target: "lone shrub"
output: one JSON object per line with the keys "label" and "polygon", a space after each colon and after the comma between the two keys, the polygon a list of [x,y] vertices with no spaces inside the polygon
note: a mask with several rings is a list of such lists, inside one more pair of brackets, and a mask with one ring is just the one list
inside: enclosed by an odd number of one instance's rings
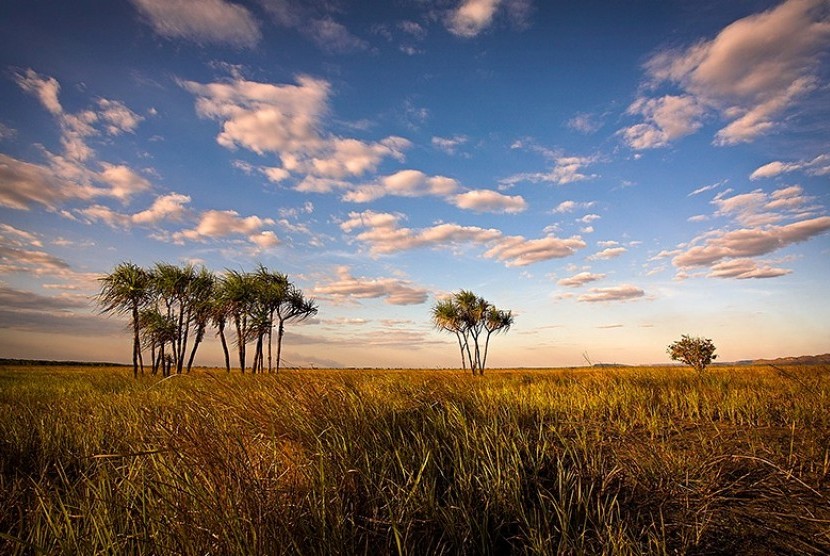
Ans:
{"label": "lone shrub", "polygon": [[711,339],[707,339],[699,337],[692,337],[688,335],[682,335],[680,340],[674,342],[668,346],[667,351],[673,361],[680,361],[691,366],[701,374],[711,362],[717,358],[715,352],[716,348]]}

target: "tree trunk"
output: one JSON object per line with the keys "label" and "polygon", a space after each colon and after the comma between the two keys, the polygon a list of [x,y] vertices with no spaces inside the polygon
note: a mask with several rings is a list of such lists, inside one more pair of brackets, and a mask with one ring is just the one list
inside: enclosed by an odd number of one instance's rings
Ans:
{"label": "tree trunk", "polygon": [[284,332],[284,321],[280,319],[278,330],[277,350],[276,359],[276,373],[279,373],[281,364],[281,349]]}
{"label": "tree trunk", "polygon": [[140,331],[138,309],[138,304],[133,301],[132,310],[132,315],[134,332],[133,355],[133,364],[134,378],[138,377],[139,362],[141,362],[141,370],[143,375],[143,362],[141,359],[140,336]]}
{"label": "tree trunk", "polygon": [[456,331],[457,338],[459,343],[460,352],[462,364],[462,370],[466,370],[466,363],[464,353],[464,349],[462,341],[462,336],[460,332]]}
{"label": "tree trunk", "polygon": [[225,364],[227,373],[230,373],[231,369],[230,366],[230,360],[229,351],[224,331],[225,324],[223,320],[219,326],[219,334],[224,355],[225,360]]}

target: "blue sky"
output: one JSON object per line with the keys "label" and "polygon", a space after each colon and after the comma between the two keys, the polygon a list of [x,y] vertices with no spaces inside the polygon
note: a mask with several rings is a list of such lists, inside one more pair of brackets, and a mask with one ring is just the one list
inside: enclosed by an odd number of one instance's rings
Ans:
{"label": "blue sky", "polygon": [[[431,329],[429,308],[446,293],[467,288],[517,315],[514,328],[494,341],[491,366],[560,366],[592,362],[665,363],[665,346],[683,333],[711,337],[725,360],[830,352],[830,232],[830,3],[821,0],[735,1],[544,2],[528,0],[401,0],[371,2],[274,0],[133,0],[121,2],[9,1],[0,15],[0,356],[128,361],[131,341],[121,321],[97,315],[90,301],[99,277],[121,261],[195,263],[214,269],[253,269],[258,262],[285,273],[321,307],[317,319],[289,329],[284,348],[288,365],[440,367],[456,365],[456,341]],[[217,340],[207,343],[196,363],[217,364],[222,360]]]}

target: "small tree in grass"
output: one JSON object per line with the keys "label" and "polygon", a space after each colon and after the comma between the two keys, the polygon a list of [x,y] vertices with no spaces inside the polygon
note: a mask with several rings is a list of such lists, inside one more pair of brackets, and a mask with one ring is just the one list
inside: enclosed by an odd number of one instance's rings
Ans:
{"label": "small tree in grass", "polygon": [[680,340],[674,342],[668,346],[667,351],[673,361],[680,361],[691,366],[701,374],[711,362],[717,358],[715,352],[716,348],[711,339],[707,339],[699,337],[692,337],[688,335],[682,335]]}

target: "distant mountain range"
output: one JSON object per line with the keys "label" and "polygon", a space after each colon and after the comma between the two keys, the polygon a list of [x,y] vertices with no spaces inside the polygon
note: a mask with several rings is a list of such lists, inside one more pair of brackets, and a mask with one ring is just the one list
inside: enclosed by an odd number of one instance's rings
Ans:
{"label": "distant mountain range", "polygon": [[785,365],[807,365],[830,364],[830,353],[826,353],[819,355],[811,355],[803,356],[787,357],[772,359],[762,359],[738,361],[733,364],[762,364]]}

